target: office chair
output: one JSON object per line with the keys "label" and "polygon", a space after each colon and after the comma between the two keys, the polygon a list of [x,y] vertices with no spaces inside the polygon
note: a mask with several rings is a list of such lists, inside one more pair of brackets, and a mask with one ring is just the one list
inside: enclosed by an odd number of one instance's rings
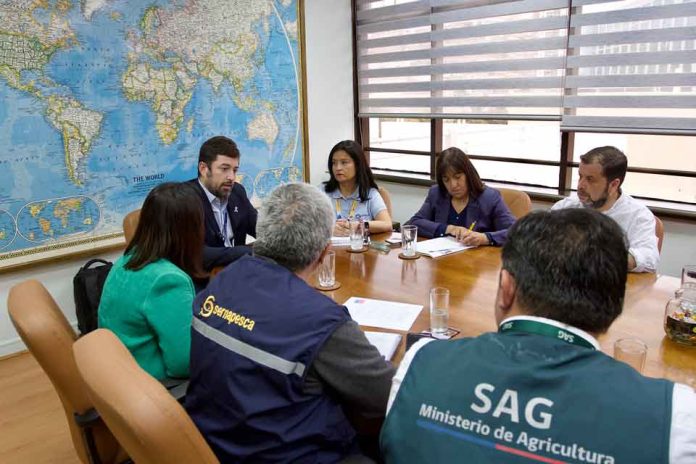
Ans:
{"label": "office chair", "polygon": [[513,215],[518,219],[528,214],[531,210],[531,200],[527,193],[520,190],[503,188],[498,189],[501,194],[503,200],[510,210]]}
{"label": "office chair", "polygon": [[76,363],[90,396],[103,419],[137,464],[160,463],[218,463],[217,459],[189,416],[183,408],[157,380],[141,369],[128,350],[113,332],[105,329],[99,329],[84,336],[74,344],[73,349]]}
{"label": "office chair", "polygon": [[658,247],[658,251],[661,253],[662,246],[664,238],[664,225],[660,218],[656,216],[655,217],[656,222],[655,233],[658,241],[657,245]]}
{"label": "office chair", "polygon": [[14,286],[10,291],[8,299],[8,311],[11,320],[21,338],[52,382],[64,408],[74,447],[81,461],[86,464],[131,462],[124,451],[94,409],[84,384],[77,370],[72,351],[72,346],[77,337],[75,332],[53,298],[39,281],[29,280]]}
{"label": "office chair", "polygon": [[386,188],[378,187],[378,191],[384,202],[387,208],[389,214],[392,219],[392,231],[400,231],[400,223],[393,220],[393,213],[391,197],[389,192]]}
{"label": "office chair", "polygon": [[391,197],[389,192],[387,189],[380,186],[378,189],[378,191],[384,202],[387,208],[389,214],[393,219],[393,214]]}
{"label": "office chair", "polygon": [[141,209],[136,210],[132,211],[125,216],[123,220],[123,228],[126,246],[129,244],[133,237],[137,228],[139,220]]}

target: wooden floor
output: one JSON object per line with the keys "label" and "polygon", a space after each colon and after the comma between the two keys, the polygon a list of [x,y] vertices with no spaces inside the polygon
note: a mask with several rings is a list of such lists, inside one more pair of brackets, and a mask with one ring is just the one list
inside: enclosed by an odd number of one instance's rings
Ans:
{"label": "wooden floor", "polygon": [[31,355],[26,353],[0,360],[0,464],[24,464],[61,463],[76,464],[80,462],[73,448],[64,412],[59,399],[48,378]]}

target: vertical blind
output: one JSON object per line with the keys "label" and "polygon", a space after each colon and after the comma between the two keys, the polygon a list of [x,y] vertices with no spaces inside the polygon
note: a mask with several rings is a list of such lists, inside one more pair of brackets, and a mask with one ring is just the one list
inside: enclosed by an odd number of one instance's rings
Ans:
{"label": "vertical blind", "polygon": [[563,130],[677,133],[696,133],[696,0],[410,0],[358,0],[357,26],[359,117],[395,116],[500,119],[561,120]]}

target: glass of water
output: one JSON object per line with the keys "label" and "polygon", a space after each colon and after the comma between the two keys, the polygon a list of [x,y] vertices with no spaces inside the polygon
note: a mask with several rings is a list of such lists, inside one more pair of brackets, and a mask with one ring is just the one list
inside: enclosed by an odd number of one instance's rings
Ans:
{"label": "glass of water", "polygon": [[450,295],[449,289],[442,287],[435,287],[430,290],[430,319],[431,333],[434,335],[442,335],[446,333],[448,329],[449,299]]}
{"label": "glass of water", "polygon": [[356,219],[351,219],[349,224],[350,228],[350,246],[352,250],[359,250],[363,249],[364,231],[364,224],[362,220]]}
{"label": "glass of water", "polygon": [[640,373],[642,373],[644,367],[648,349],[646,343],[637,338],[624,338],[617,340],[614,344],[614,358],[631,366]]}
{"label": "glass of water", "polygon": [[319,286],[325,288],[329,288],[335,286],[335,251],[328,250],[319,266],[318,280]]}
{"label": "glass of water", "polygon": [[413,225],[405,225],[401,227],[402,241],[402,251],[403,255],[411,257],[416,255],[417,247],[417,226]]}

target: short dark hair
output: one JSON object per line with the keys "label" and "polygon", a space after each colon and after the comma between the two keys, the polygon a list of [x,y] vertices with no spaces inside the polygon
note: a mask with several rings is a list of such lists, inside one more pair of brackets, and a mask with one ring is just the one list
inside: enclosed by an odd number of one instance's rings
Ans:
{"label": "short dark hair", "polygon": [[461,173],[465,174],[469,193],[472,197],[478,197],[483,191],[485,187],[477,171],[468,156],[461,150],[455,147],[451,147],[444,150],[437,156],[436,163],[436,178],[441,194],[447,194],[448,192],[442,178],[449,172],[456,174]]}
{"label": "short dark hair", "polygon": [[328,160],[328,169],[330,176],[330,180],[324,183],[325,192],[329,193],[335,191],[339,185],[334,175],[332,168],[332,162],[334,154],[339,151],[344,151],[349,155],[355,164],[356,176],[356,183],[358,190],[360,201],[367,201],[369,197],[369,190],[372,188],[378,188],[362,148],[357,142],[350,140],[345,140],[338,143],[331,149]]}
{"label": "short dark hair", "polygon": [[186,183],[168,182],[159,185],[150,191],[144,202],[133,238],[124,252],[130,256],[125,269],[136,270],[161,259],[167,259],[195,279],[206,278],[202,268],[202,255],[204,240],[203,215],[200,199],[194,187]]}
{"label": "short dark hair", "polygon": [[[219,155],[230,157],[236,159],[240,159],[240,152],[235,142],[230,138],[223,136],[214,136],[204,142],[200,148],[198,162],[204,162],[209,168]],[[200,175],[200,170],[198,174]]]}
{"label": "short dark hair", "polygon": [[620,181],[619,187],[623,184],[627,169],[627,157],[622,151],[612,146],[596,147],[580,157],[582,163],[589,164],[596,162],[600,164],[602,168],[602,174],[609,182],[618,178]]}
{"label": "short dark hair", "polygon": [[628,251],[622,230],[614,220],[594,210],[570,208],[552,211],[537,211],[524,216],[512,226],[502,252],[502,267],[514,277],[516,284],[516,298],[521,308],[530,315],[549,318],[594,333],[603,333],[621,313],[623,304],[627,274]]}

